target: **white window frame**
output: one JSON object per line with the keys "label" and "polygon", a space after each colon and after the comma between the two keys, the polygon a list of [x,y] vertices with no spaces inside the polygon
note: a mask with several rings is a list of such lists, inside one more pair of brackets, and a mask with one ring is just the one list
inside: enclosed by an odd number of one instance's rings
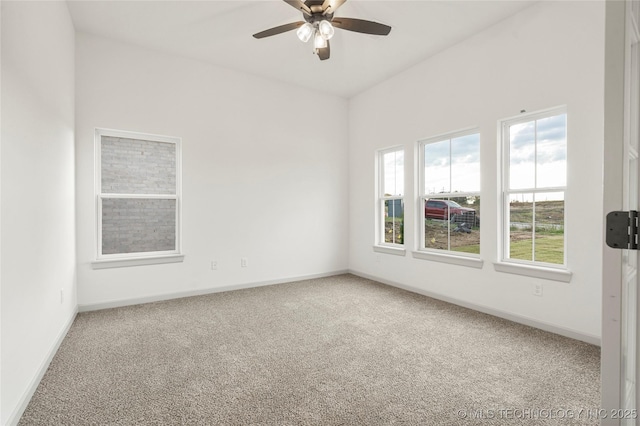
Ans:
{"label": "white window frame", "polygon": [[[558,281],[569,282],[572,275],[567,266],[567,190],[566,179],[564,186],[531,188],[511,189],[509,180],[510,172],[510,137],[509,130],[511,126],[564,114],[567,115],[566,122],[567,154],[566,164],[568,169],[568,128],[569,120],[566,106],[562,106],[529,113],[524,113],[515,117],[507,118],[499,121],[500,142],[502,162],[501,173],[501,192],[499,199],[501,204],[499,208],[501,225],[501,236],[499,240],[499,261],[493,264],[497,271],[529,276]],[[509,255],[510,251],[510,196],[515,193],[525,193],[538,194],[563,192],[565,205],[563,221],[564,225],[563,246],[563,264],[556,264],[533,260],[511,259]],[[533,221],[533,244],[535,244],[535,207],[534,203]],[[537,173],[537,160],[533,165]],[[536,130],[536,150],[537,148],[537,128]],[[535,245],[531,247],[535,251]]]}
{"label": "white window frame", "polygon": [[[91,264],[94,269],[129,266],[181,262],[185,258],[182,252],[181,233],[182,177],[181,156],[181,138],[175,137],[101,128],[96,128],[94,140],[95,166],[95,179],[94,183],[95,201],[95,222],[96,260]],[[102,192],[102,177],[101,144],[103,136],[114,137],[175,144],[176,160],[176,189],[175,194],[115,194]],[[176,203],[175,221],[176,225],[176,248],[172,250],[148,252],[102,254],[102,203],[103,199],[174,199]]]}
{"label": "white window frame", "polygon": [[406,173],[406,154],[404,146],[396,146],[376,151],[376,172],[377,176],[376,183],[376,227],[374,251],[388,254],[405,255],[406,251],[404,242],[406,241],[406,220],[405,223],[405,232],[403,232],[403,244],[385,242],[385,210],[384,205],[386,201],[396,200],[400,200],[403,207],[403,215],[405,211],[404,201],[406,194],[399,196],[385,196],[384,191],[384,179],[385,175],[384,156],[389,153],[402,151],[404,157],[403,170],[403,180],[405,179]]}
{"label": "white window frame", "polygon": [[[483,262],[481,259],[481,254],[458,252],[453,250],[447,250],[427,248],[425,242],[425,204],[428,199],[435,198],[449,198],[454,197],[481,196],[482,184],[479,191],[433,194],[426,194],[426,190],[424,184],[425,163],[424,162],[424,147],[429,144],[453,139],[460,137],[476,134],[481,138],[480,128],[474,127],[446,133],[423,139],[418,141],[416,145],[418,161],[417,160],[418,170],[417,176],[418,180],[418,195],[416,199],[416,205],[418,210],[416,216],[419,222],[416,228],[419,234],[416,239],[417,245],[416,249],[413,253],[414,258],[436,261],[478,268],[482,268]],[[449,160],[451,160],[451,147],[449,153]],[[479,166],[482,168],[482,161]],[[481,145],[477,148],[480,150]]]}

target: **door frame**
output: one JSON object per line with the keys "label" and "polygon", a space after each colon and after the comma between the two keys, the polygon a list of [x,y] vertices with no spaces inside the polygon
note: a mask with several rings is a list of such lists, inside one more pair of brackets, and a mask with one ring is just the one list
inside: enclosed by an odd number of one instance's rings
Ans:
{"label": "door frame", "polygon": [[[605,40],[605,77],[604,110],[603,209],[603,232],[606,232],[604,218],[609,211],[625,209],[625,190],[628,186],[624,176],[627,168],[625,153],[625,92],[626,52],[627,16],[630,1],[606,0]],[[612,249],[605,246],[603,250],[602,318],[601,363],[601,407],[604,413],[609,413],[613,410],[623,408],[622,379],[622,303],[621,285],[623,278],[623,250]],[[619,425],[620,421],[604,415],[601,419],[601,425]]]}

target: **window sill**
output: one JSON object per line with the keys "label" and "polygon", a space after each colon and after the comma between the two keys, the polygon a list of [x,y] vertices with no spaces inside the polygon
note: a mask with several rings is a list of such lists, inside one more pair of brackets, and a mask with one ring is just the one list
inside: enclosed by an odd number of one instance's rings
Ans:
{"label": "window sill", "polygon": [[413,251],[412,254],[413,258],[440,262],[481,269],[484,263],[482,259],[478,258],[464,256],[460,256],[451,254],[438,253],[423,251]]}
{"label": "window sill", "polygon": [[571,282],[572,274],[569,270],[529,265],[525,265],[503,262],[495,262],[494,267],[496,271],[501,272],[533,277],[562,282]]}
{"label": "window sill", "polygon": [[376,252],[395,255],[401,256],[405,256],[406,254],[406,249],[398,247],[384,246],[378,245],[374,245],[372,249]]}
{"label": "window sill", "polygon": [[167,255],[148,257],[129,258],[109,259],[102,259],[91,262],[92,269],[100,269],[115,268],[137,266],[183,262],[185,256],[181,254],[170,254],[172,255]]}

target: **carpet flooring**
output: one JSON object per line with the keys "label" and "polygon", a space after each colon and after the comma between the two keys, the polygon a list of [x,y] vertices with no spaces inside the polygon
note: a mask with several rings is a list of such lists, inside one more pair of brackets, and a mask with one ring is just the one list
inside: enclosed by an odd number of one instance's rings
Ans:
{"label": "carpet flooring", "polygon": [[598,425],[594,413],[600,403],[600,348],[351,275],[331,277],[78,314],[20,421],[20,425],[470,425]]}

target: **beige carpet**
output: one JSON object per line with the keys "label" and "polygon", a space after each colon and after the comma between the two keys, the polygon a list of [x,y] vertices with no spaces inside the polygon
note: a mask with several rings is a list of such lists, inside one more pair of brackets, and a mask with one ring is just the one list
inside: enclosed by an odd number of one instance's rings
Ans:
{"label": "beige carpet", "polygon": [[333,277],[79,314],[20,421],[20,425],[132,425],[136,424],[257,425],[462,425],[547,424],[578,425],[599,424],[583,410],[595,410],[600,403],[599,348],[350,275]]}

